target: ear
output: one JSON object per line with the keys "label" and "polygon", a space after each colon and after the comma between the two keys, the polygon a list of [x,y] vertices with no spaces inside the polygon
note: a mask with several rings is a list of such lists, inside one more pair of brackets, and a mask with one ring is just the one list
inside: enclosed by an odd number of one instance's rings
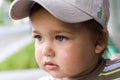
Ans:
{"label": "ear", "polygon": [[103,35],[102,39],[97,38],[100,40],[98,40],[95,48],[95,52],[96,54],[100,54],[106,49],[108,40],[108,33],[107,29],[103,29],[102,32],[103,30]]}
{"label": "ear", "polygon": [[98,44],[97,46],[96,44],[95,51],[96,54],[101,54],[105,49],[106,48],[106,44]]}

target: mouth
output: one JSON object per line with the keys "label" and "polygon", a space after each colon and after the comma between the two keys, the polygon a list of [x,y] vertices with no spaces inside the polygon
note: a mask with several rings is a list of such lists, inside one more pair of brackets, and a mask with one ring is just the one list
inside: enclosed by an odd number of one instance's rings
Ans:
{"label": "mouth", "polygon": [[52,70],[56,70],[58,67],[59,66],[51,62],[45,62],[45,64],[44,64],[46,69],[51,71]]}

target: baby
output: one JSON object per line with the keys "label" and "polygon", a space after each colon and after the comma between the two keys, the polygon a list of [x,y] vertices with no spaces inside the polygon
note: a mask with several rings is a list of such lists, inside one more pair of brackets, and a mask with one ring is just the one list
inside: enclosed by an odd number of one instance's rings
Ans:
{"label": "baby", "polygon": [[22,19],[28,16],[32,24],[32,32],[33,36],[35,39],[35,54],[36,60],[40,68],[44,70],[50,74],[50,76],[45,76],[39,79],[40,80],[120,80],[120,60],[113,61],[107,60],[102,57],[102,55],[106,49],[107,44],[108,40],[108,34],[107,25],[109,18],[109,1],[107,0],[14,0],[12,4],[11,3],[10,14],[11,18],[15,19],[16,20]]}

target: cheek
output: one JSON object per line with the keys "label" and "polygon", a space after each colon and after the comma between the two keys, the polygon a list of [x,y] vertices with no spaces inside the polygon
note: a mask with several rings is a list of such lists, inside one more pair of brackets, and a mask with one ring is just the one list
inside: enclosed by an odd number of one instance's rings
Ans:
{"label": "cheek", "polygon": [[42,58],[41,51],[39,47],[35,42],[35,58],[39,66],[40,64],[42,60]]}
{"label": "cheek", "polygon": [[62,49],[57,51],[58,54],[55,54],[59,56],[57,57],[62,56],[61,58],[64,58],[69,57],[69,53],[71,53],[65,49]]}
{"label": "cheek", "polygon": [[[78,63],[82,64],[80,61],[82,60],[82,56],[80,50],[79,48],[78,50],[78,48],[74,46],[75,47],[71,46],[65,46],[61,48],[58,48],[56,53],[57,53],[56,57],[57,55],[57,60],[62,67],[62,69],[68,74],[70,70],[70,72],[74,72],[74,70],[78,71],[75,69],[79,69],[77,68],[78,64]],[[73,68],[70,67],[71,65],[72,67]]]}
{"label": "cheek", "polygon": [[[66,74],[72,73],[76,74],[74,73],[82,72],[89,66],[92,61],[93,63],[93,55],[91,55],[95,53],[93,52],[94,50],[92,47],[92,46],[80,43],[75,43],[73,44],[72,44],[68,46],[64,46],[58,48],[58,50],[56,46],[57,51],[58,55],[57,53],[58,58],[57,56],[57,62],[58,60],[60,65],[61,63],[62,69],[63,70],[64,70]],[[73,67],[70,67],[71,66]]]}
{"label": "cheek", "polygon": [[[61,69],[64,73],[66,75],[71,76],[83,71],[84,69],[83,70],[84,66],[83,68],[84,64],[83,65],[84,61],[83,61],[81,56],[77,54],[80,54],[78,53],[77,53],[71,50],[60,50],[59,52],[61,53],[58,55],[62,57],[56,59],[59,59],[57,61],[59,62]],[[71,66],[73,67],[70,67]]]}

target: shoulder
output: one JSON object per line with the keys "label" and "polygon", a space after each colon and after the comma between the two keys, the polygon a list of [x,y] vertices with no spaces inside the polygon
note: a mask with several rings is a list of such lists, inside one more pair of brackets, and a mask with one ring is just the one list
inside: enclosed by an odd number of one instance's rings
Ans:
{"label": "shoulder", "polygon": [[107,77],[111,79],[115,79],[119,78],[120,80],[120,60],[115,60],[113,61],[107,60],[103,70],[102,73],[101,72],[99,76],[102,77]]}
{"label": "shoulder", "polygon": [[112,70],[120,69],[120,60],[112,60],[114,61],[107,60],[104,68],[103,72],[114,71]]}

